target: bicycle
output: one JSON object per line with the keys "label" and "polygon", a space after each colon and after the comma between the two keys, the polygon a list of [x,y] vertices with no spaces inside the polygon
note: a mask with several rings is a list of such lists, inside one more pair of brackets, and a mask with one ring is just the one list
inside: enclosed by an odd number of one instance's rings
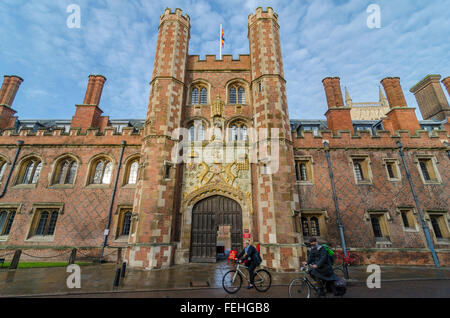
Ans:
{"label": "bicycle", "polygon": [[[223,277],[222,281],[222,285],[225,291],[230,294],[234,294],[238,292],[242,285],[243,276],[250,285],[250,280],[240,268],[249,268],[239,263],[237,263],[236,269],[228,271]],[[260,269],[255,272],[254,282],[254,286],[257,291],[262,292],[267,292],[271,286],[272,280],[271,275],[266,269]]]}
{"label": "bicycle", "polygon": [[312,296],[319,297],[326,297],[327,293],[326,287],[324,283],[320,280],[319,282],[316,281],[311,277],[310,272],[312,269],[312,265],[305,265],[307,266],[302,266],[300,270],[303,272],[303,277],[294,279],[290,282],[288,290],[290,298],[311,298]]}

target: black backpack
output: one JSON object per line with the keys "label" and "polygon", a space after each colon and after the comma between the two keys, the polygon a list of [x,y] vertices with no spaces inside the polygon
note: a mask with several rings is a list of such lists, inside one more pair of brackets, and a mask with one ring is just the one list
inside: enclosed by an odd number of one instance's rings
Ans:
{"label": "black backpack", "polygon": [[335,287],[335,291],[334,295],[337,296],[344,296],[346,293],[347,282],[342,278],[338,276],[338,278],[335,282],[334,280]]}

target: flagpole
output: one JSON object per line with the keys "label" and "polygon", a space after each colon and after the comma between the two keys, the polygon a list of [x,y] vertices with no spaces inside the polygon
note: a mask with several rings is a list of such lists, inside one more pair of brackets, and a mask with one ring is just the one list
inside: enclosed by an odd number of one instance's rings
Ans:
{"label": "flagpole", "polygon": [[220,29],[219,40],[220,56],[220,60],[222,60],[222,24],[220,24]]}

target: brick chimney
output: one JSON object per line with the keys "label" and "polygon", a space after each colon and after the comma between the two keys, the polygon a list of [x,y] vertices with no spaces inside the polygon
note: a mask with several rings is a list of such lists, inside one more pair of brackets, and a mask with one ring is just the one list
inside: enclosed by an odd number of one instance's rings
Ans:
{"label": "brick chimney", "polygon": [[450,98],[450,77],[446,77],[446,78],[442,80],[442,82],[446,88],[449,96]]}
{"label": "brick chimney", "polygon": [[446,119],[450,114],[450,107],[448,103],[440,82],[441,76],[439,75],[428,75],[421,81],[417,84],[410,90],[415,96],[421,112],[422,113],[422,117],[426,120],[436,119],[442,121]]}
{"label": "brick chimney", "polygon": [[332,78],[327,76],[322,82],[324,87],[327,100],[328,108],[329,108],[325,115],[327,117],[328,129],[334,132],[341,130],[354,131],[351,115],[351,109],[344,106],[344,103],[340,83],[340,78],[336,77]]}
{"label": "brick chimney", "polygon": [[383,119],[383,122],[385,129],[390,130],[392,134],[397,130],[407,130],[414,135],[415,130],[421,130],[420,125],[415,112],[415,108],[408,108],[400,83],[400,79],[397,77],[393,78],[389,77],[382,80],[381,83],[383,85],[391,110],[386,115],[389,119]]}
{"label": "brick chimney", "polygon": [[16,111],[11,108],[12,105],[18,90],[20,86],[23,81],[23,79],[17,76],[4,76],[4,80],[2,85],[0,89],[0,129],[2,130],[8,128],[13,127],[17,117],[13,117]]}
{"label": "brick chimney", "polygon": [[99,107],[101,96],[106,78],[101,75],[90,75],[88,84],[83,105],[76,105],[76,111],[75,115],[72,119],[71,128],[80,128],[84,130],[88,128],[98,128],[102,131],[108,124],[109,117],[101,116],[103,112]]}

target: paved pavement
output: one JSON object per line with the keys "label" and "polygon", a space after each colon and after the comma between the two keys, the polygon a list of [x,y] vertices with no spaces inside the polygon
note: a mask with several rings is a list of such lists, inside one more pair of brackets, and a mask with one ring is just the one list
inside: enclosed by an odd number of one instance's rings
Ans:
{"label": "paved pavement", "polygon": [[[81,267],[81,289],[71,289],[67,287],[66,281],[70,274],[66,272],[66,268],[21,269],[14,271],[0,270],[0,296],[6,297],[17,296],[59,295],[67,297],[71,295],[78,296],[82,293],[91,297],[189,297],[229,297],[224,292],[221,285],[223,275],[232,267],[223,262],[216,264],[191,264],[174,266],[170,268],[150,271],[134,270],[127,270],[126,276],[121,282],[119,288],[113,288],[116,265],[109,264]],[[450,268],[445,268],[438,270],[432,267],[402,267],[382,266],[381,271],[381,281],[388,286],[400,286],[402,290],[409,284],[419,287],[425,283],[436,288],[434,295],[441,295],[435,297],[450,297]],[[268,294],[260,294],[252,290],[241,290],[238,297],[287,297],[287,286],[292,278],[299,276],[299,273],[278,273],[272,272],[273,286]],[[350,271],[350,281],[349,296],[357,297],[366,293],[361,293],[360,289],[367,289],[365,282],[370,273],[366,273],[366,267],[352,267]],[[383,288],[372,293],[374,294],[382,292]],[[431,296],[429,292],[424,296]]]}

